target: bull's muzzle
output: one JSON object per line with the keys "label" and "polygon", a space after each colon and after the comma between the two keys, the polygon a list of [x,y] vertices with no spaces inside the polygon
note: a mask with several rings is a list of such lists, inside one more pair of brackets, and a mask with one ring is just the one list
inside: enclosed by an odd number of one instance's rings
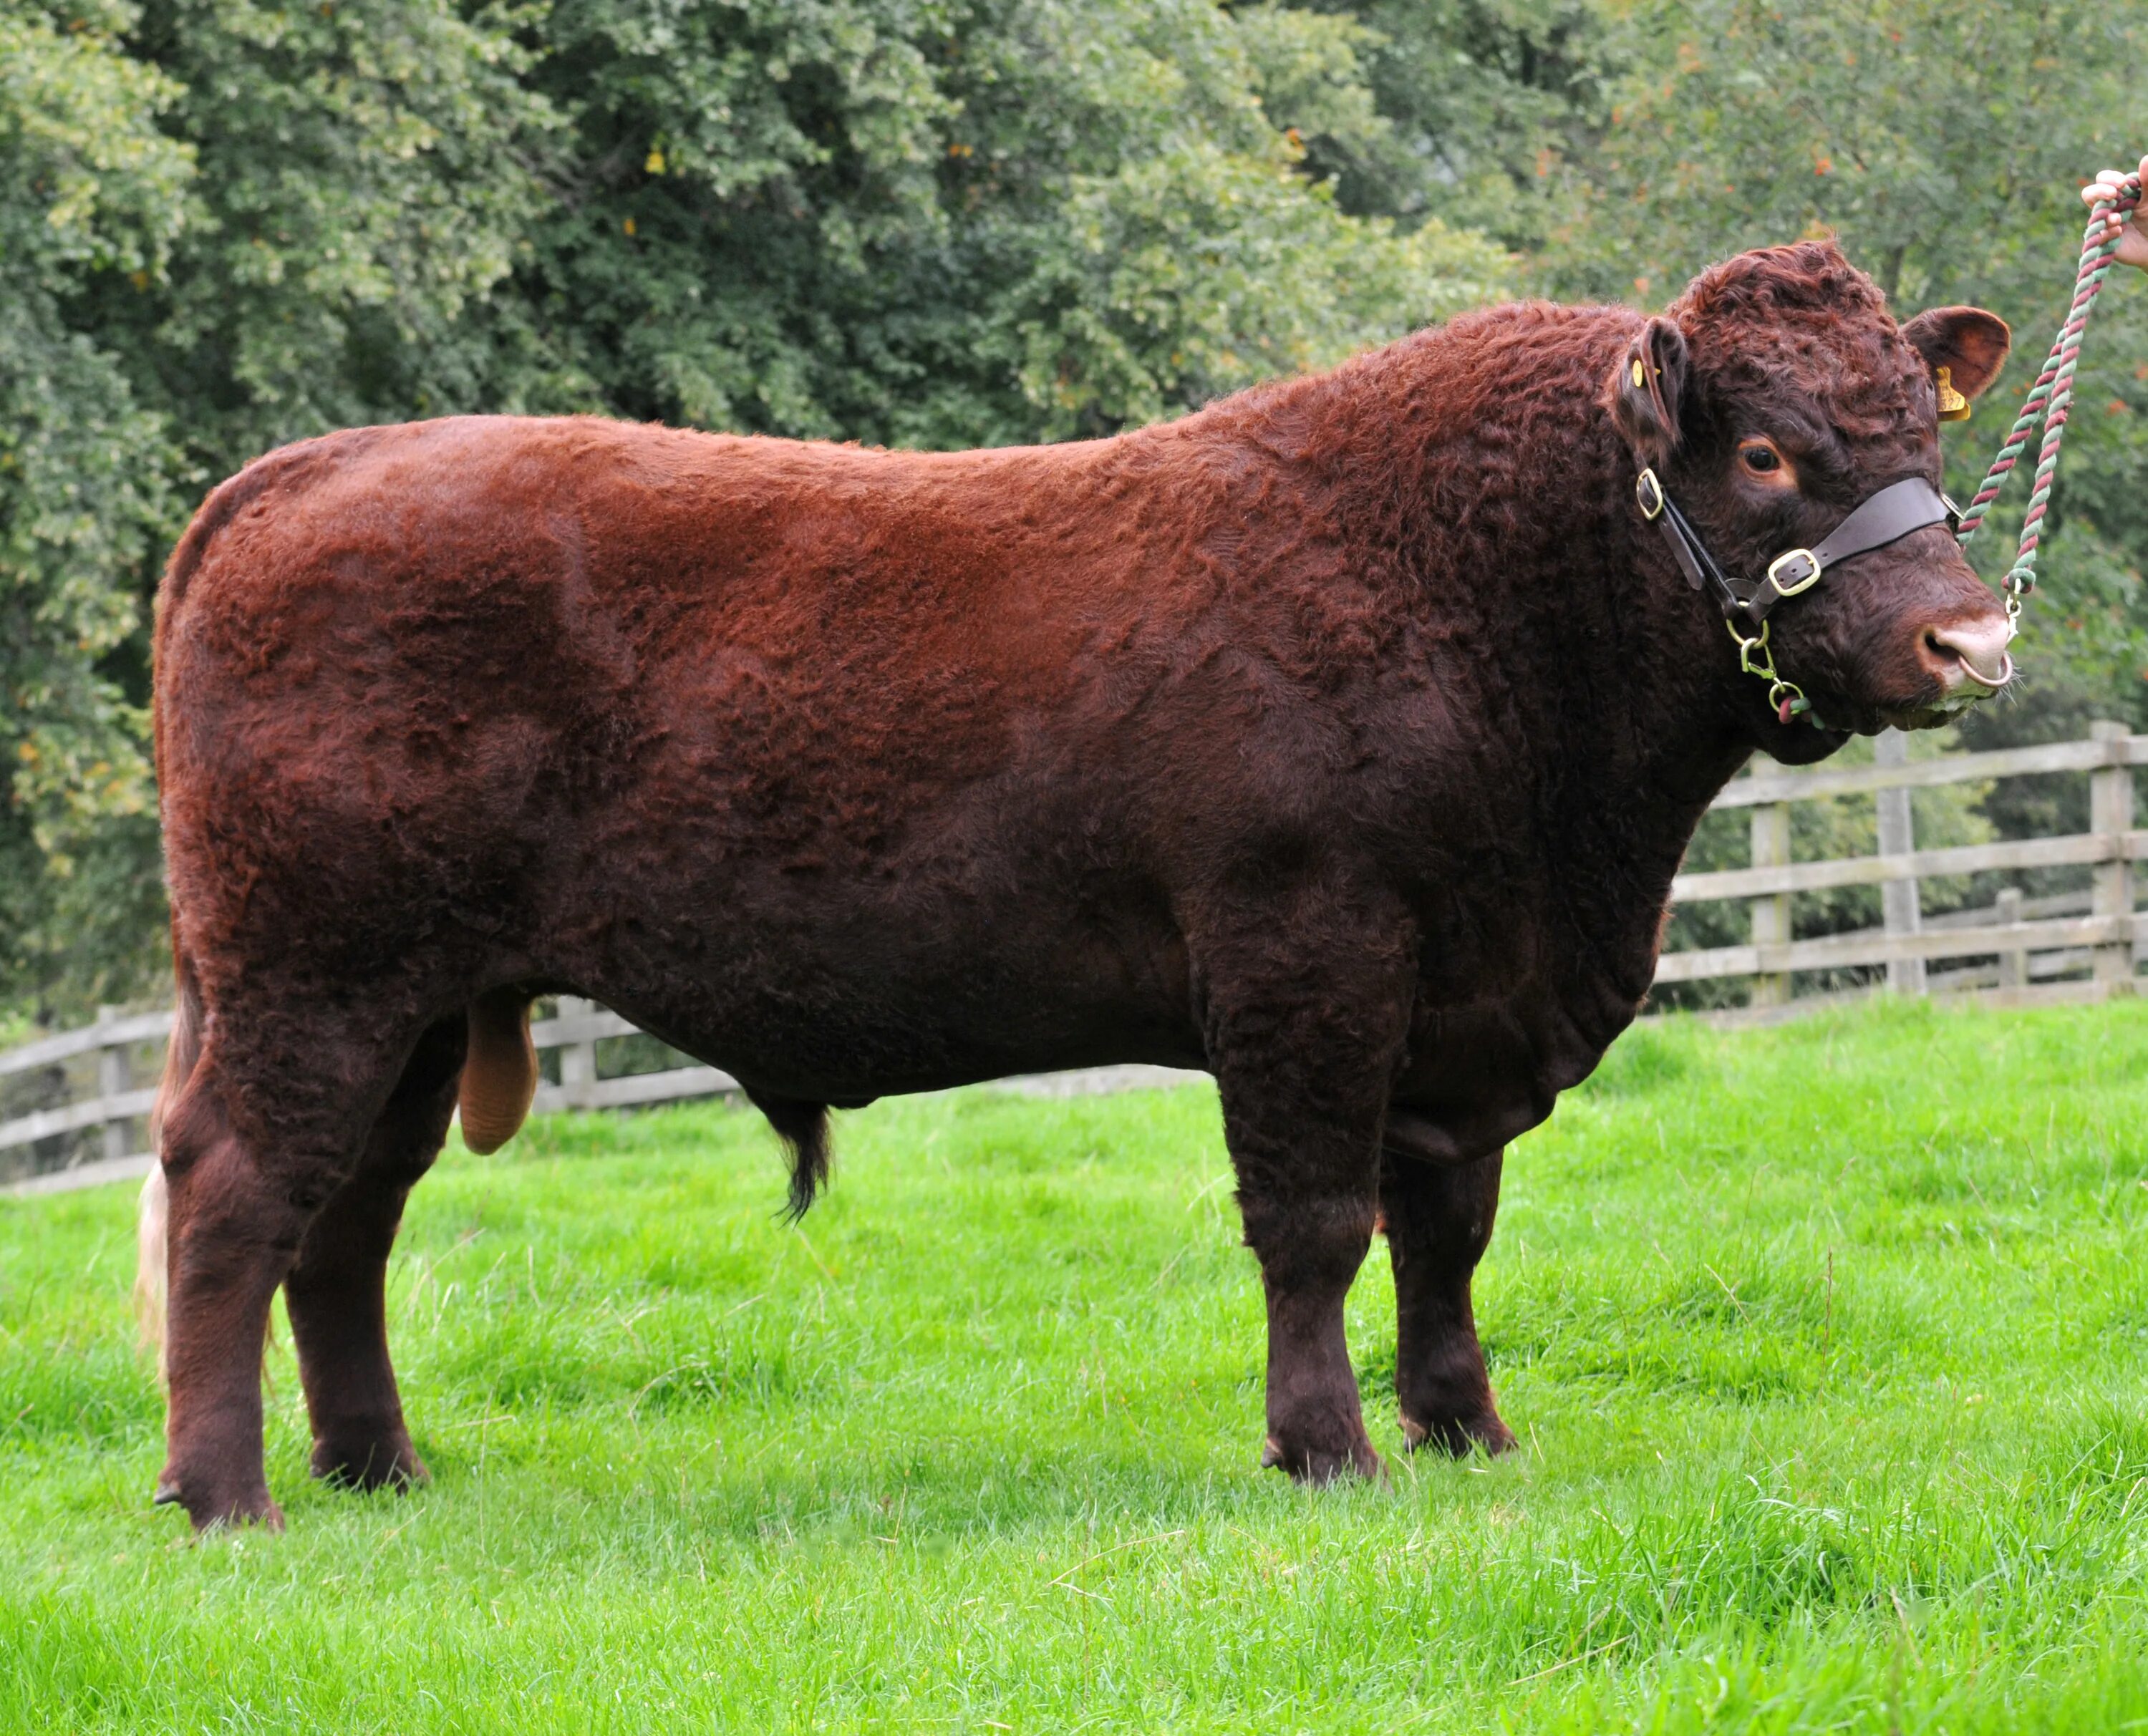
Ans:
{"label": "bull's muzzle", "polygon": [[1979,618],[1940,626],[1928,626],[1918,638],[1918,656],[1921,666],[1939,685],[1945,700],[1965,704],[1989,696],[2006,686],[2013,678],[2014,666],[2007,647],[2013,633],[2010,625],[2003,616]]}

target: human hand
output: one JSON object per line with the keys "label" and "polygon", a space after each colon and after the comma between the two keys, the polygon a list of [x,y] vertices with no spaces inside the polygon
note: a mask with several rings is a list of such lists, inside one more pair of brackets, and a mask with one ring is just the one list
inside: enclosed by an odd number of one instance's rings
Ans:
{"label": "human hand", "polygon": [[[2120,245],[2114,257],[2117,262],[2148,270],[2148,233],[2144,233],[2140,223],[2141,207],[2123,216],[2115,213],[2106,213],[2106,238],[2115,231]],[[2084,202],[2092,208],[2099,202],[2114,198],[2118,186],[2128,178],[2125,171],[2105,169],[2080,190]],[[2148,157],[2144,157],[2138,172],[2145,185],[2148,185]]]}

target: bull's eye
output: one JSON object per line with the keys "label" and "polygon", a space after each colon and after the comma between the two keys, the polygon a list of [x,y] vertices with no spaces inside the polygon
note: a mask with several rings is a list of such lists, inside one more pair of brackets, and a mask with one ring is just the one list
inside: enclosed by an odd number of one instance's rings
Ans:
{"label": "bull's eye", "polygon": [[1796,493],[1799,484],[1795,465],[1772,439],[1761,434],[1740,438],[1736,446],[1739,472],[1754,487],[1779,495]]}

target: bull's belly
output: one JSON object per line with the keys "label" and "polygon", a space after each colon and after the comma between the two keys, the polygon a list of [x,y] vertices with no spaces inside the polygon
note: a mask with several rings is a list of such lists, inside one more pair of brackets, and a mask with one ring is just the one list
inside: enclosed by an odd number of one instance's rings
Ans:
{"label": "bull's belly", "polygon": [[800,1099],[842,1104],[888,1096],[948,1089],[1014,1076],[1132,1063],[1197,1069],[1206,1065],[1197,1044],[1110,1005],[1061,1006],[1054,1020],[1024,1019],[1022,1030],[987,1030],[962,1020],[822,1015],[794,1021],[761,1006],[710,1011],[698,996],[672,997],[635,985],[599,997],[645,1030],[755,1089]]}
{"label": "bull's belly", "polygon": [[818,921],[808,908],[762,924],[742,919],[735,904],[701,933],[683,932],[675,916],[655,946],[637,938],[638,924],[614,925],[610,937],[569,949],[548,970],[677,1047],[758,1089],[807,1100],[838,1101],[945,1088],[1012,1075],[1130,1062],[1199,1068],[1206,1060],[1186,1005],[1183,950],[1174,937],[1125,923],[1077,931],[1028,911],[969,912],[900,923],[859,918],[856,901],[831,892]]}

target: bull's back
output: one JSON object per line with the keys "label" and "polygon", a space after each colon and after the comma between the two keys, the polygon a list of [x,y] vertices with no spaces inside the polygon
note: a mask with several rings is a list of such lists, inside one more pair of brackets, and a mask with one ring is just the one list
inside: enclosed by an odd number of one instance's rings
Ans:
{"label": "bull's back", "polygon": [[1004,693],[1010,672],[996,629],[1011,627],[1007,598],[976,595],[996,550],[972,525],[961,534],[926,478],[871,474],[876,455],[576,419],[460,419],[330,436],[269,455],[216,492],[175,554],[160,614],[158,705],[173,776],[182,781],[224,758],[274,760],[292,775],[335,756],[378,768],[394,757],[419,782],[431,771],[498,782],[517,766],[574,784],[660,741],[735,723],[725,750],[750,755],[759,740],[804,723],[816,736],[894,735],[955,752],[984,685]]}

